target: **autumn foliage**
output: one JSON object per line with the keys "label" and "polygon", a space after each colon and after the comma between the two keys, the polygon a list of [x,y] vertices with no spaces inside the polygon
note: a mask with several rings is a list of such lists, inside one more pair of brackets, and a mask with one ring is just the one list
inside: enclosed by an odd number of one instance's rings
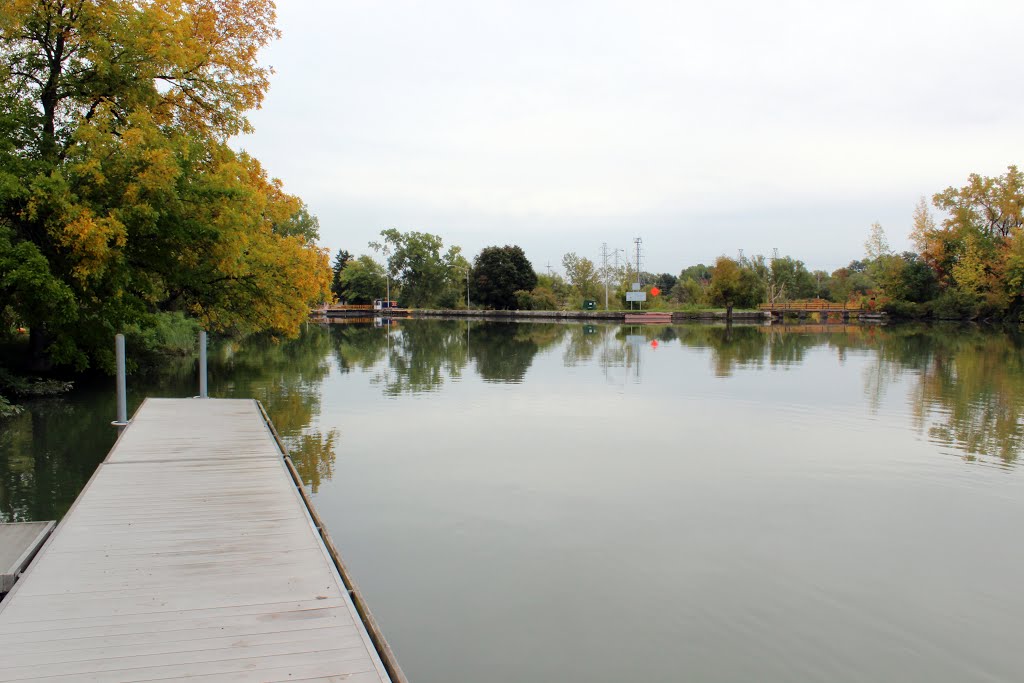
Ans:
{"label": "autumn foliage", "polygon": [[261,105],[271,72],[256,61],[259,50],[277,36],[273,3],[266,0],[148,0],[0,0],[0,317],[29,326],[36,357],[80,367],[108,361],[111,336],[128,325],[144,325],[158,315],[181,311],[198,319],[207,329],[232,333],[295,332],[312,304],[327,296],[330,274],[327,254],[315,246],[318,225],[299,198],[287,194],[255,159],[228,146],[228,138],[251,129],[245,112]]}

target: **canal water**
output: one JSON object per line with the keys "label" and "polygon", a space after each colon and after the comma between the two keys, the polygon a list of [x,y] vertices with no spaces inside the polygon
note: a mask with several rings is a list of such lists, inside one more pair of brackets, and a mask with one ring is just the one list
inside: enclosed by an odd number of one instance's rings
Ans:
{"label": "canal water", "polygon": [[[1024,344],[1019,333],[971,327],[872,327],[634,326],[413,320],[310,327],[294,342],[221,343],[211,350],[211,395],[260,398],[291,449],[303,478],[405,670],[414,683],[557,681],[579,682],[1014,681],[1024,680],[1024,590],[1024,470]],[[28,406],[26,414],[0,423],[0,520],[59,519],[114,441],[112,381]],[[193,358],[129,381],[133,406],[144,396],[187,396],[195,393]]]}

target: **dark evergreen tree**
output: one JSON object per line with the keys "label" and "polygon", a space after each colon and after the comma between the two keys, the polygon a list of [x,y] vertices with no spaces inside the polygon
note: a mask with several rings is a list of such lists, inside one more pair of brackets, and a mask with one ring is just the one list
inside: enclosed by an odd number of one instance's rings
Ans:
{"label": "dark evergreen tree", "polygon": [[333,275],[332,279],[331,290],[338,300],[343,300],[343,286],[341,282],[341,273],[346,265],[353,257],[347,250],[339,250],[332,265]]}

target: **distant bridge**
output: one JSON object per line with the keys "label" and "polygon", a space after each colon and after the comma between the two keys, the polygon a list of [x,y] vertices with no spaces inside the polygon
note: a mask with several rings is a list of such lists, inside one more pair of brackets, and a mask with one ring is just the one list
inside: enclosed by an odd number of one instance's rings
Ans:
{"label": "distant bridge", "polygon": [[808,313],[839,314],[845,319],[852,314],[858,315],[876,313],[873,309],[863,307],[859,302],[844,302],[838,303],[820,299],[780,302],[760,304],[757,309],[779,316],[789,313],[797,313],[801,318]]}

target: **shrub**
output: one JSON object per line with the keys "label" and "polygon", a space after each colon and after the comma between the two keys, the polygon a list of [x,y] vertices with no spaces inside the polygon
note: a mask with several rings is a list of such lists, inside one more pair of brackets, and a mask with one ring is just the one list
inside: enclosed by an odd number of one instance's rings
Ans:
{"label": "shrub", "polygon": [[980,309],[980,300],[976,295],[954,288],[949,288],[931,303],[932,317],[943,320],[963,320],[976,318]]}
{"label": "shrub", "polygon": [[926,317],[929,312],[929,307],[925,305],[903,300],[892,300],[885,303],[881,306],[881,310],[894,318],[903,319],[920,319]]}

